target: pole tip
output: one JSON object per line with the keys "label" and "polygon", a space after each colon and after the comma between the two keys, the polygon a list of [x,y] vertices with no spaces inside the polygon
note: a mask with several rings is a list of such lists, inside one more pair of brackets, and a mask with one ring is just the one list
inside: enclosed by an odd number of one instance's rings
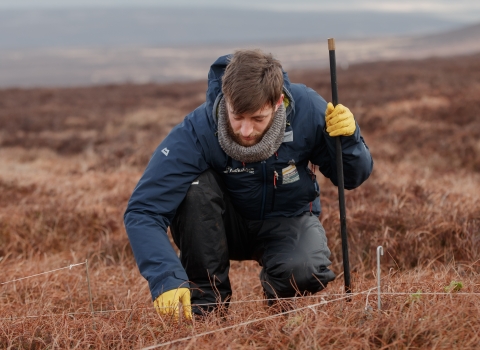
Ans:
{"label": "pole tip", "polygon": [[335,50],[335,42],[334,38],[328,38],[328,49],[331,50]]}

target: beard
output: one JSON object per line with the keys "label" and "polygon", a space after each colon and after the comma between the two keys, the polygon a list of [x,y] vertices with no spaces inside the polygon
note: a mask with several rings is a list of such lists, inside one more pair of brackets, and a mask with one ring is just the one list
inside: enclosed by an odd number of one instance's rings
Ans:
{"label": "beard", "polygon": [[251,132],[253,133],[248,136],[254,139],[247,142],[246,142],[241,138],[240,132],[236,133],[234,131],[230,122],[229,118],[227,118],[227,131],[229,136],[238,144],[245,147],[250,147],[255,145],[259,143],[270,128],[273,123],[275,116],[276,111],[274,111],[267,126],[263,132],[259,133]]}

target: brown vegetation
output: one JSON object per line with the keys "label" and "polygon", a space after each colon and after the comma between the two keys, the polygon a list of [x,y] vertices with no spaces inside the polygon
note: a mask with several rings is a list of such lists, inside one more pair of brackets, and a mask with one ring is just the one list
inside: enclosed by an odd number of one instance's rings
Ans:
{"label": "brown vegetation", "polygon": [[[340,100],[353,111],[374,157],[375,167],[371,178],[357,190],[347,192],[347,217],[354,293],[368,291],[376,285],[376,247],[381,244],[386,251],[382,261],[383,291],[407,294],[384,294],[381,312],[377,311],[376,290],[353,296],[351,303],[341,299],[343,281],[337,195],[336,188],[320,176],[323,210],[321,220],[326,229],[332,254],[333,268],[340,277],[321,294],[292,301],[297,311],[224,330],[220,329],[275,315],[261,300],[261,289],[258,279],[259,266],[252,262],[232,262],[233,302],[227,317],[210,317],[192,324],[160,318],[153,310],[147,284],[139,274],[123,227],[122,216],[128,199],[152,152],[171,127],[204,100],[205,82],[159,85],[129,85],[63,89],[0,90],[0,283],[88,260],[94,309],[103,312],[91,313],[84,265],[15,282],[0,285],[0,348],[141,348],[215,330],[219,332],[172,344],[171,348],[253,348],[257,349],[376,348],[479,348],[480,300],[479,293],[480,265],[480,55],[463,57],[363,64],[338,72]],[[330,96],[328,71],[297,71],[290,74],[292,80],[313,87],[328,100]],[[463,281],[463,288],[458,292],[440,295],[452,281]]]}

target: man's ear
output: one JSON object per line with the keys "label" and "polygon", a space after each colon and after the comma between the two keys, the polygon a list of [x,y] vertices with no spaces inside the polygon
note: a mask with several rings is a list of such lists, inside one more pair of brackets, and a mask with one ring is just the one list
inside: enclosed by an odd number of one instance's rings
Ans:
{"label": "man's ear", "polygon": [[275,106],[275,111],[277,111],[280,106],[283,102],[284,98],[284,94],[282,93],[280,97]]}

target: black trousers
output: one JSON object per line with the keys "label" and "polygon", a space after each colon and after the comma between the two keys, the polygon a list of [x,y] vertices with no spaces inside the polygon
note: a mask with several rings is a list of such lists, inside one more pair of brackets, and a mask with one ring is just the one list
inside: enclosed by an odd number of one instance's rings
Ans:
{"label": "black trousers", "polygon": [[219,175],[212,170],[207,170],[193,182],[184,200],[178,209],[171,225],[172,236],[181,253],[180,258],[191,283],[192,291],[191,299],[194,312],[211,311],[218,302],[228,302],[232,293],[229,277],[230,260],[256,260],[262,267],[260,275],[261,283],[268,298],[280,298],[291,297],[308,292],[315,293],[326,287],[327,283],[335,279],[335,274],[327,268],[331,263],[329,259],[330,254],[324,230],[317,217],[309,213],[296,217],[287,218],[283,217],[265,220],[248,220],[241,217],[230,202],[229,196]]}

